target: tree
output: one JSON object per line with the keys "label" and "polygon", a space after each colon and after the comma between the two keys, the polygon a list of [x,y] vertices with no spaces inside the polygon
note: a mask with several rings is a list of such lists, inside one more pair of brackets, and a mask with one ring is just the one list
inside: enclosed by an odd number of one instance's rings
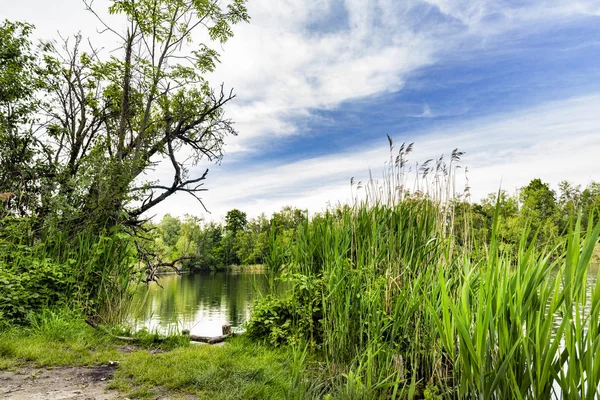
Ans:
{"label": "tree", "polygon": [[198,246],[196,254],[195,266],[201,269],[213,269],[221,267],[224,265],[222,242],[222,230],[221,226],[213,222],[210,222],[203,227],[201,235],[198,241]]}
{"label": "tree", "polygon": [[519,195],[521,204],[521,217],[531,225],[532,230],[532,234],[538,232],[538,237],[542,244],[553,238],[557,236],[558,230],[555,219],[557,210],[556,195],[554,191],[550,189],[549,184],[543,182],[538,178],[532,180],[528,185],[522,188]]}
{"label": "tree", "polygon": [[591,182],[587,188],[582,192],[581,197],[580,203],[583,210],[583,214],[584,226],[587,226],[589,218],[593,217],[596,222],[600,216],[600,183],[596,182]]}
{"label": "tree", "polygon": [[247,214],[237,209],[232,209],[227,214],[225,220],[225,236],[222,241],[225,265],[235,265],[240,264],[241,261],[237,253],[237,245],[238,235],[243,233],[247,223]]}
{"label": "tree", "polygon": [[178,240],[180,235],[182,225],[180,219],[173,217],[169,214],[165,214],[162,219],[158,226],[161,233],[161,238],[165,245],[169,246],[174,247]]}
{"label": "tree", "polygon": [[247,214],[237,209],[232,209],[226,214],[225,221],[225,230],[228,235],[235,236],[238,231],[244,230],[247,224]]}
{"label": "tree", "polygon": [[521,189],[520,194],[520,200],[522,204],[522,212],[528,216],[536,217],[544,220],[550,218],[556,210],[556,195],[554,191],[550,189],[549,184],[543,182],[538,178],[532,180],[529,184]]}
{"label": "tree", "polygon": [[578,206],[581,195],[581,185],[574,185],[570,182],[565,180],[560,182],[559,183],[559,196],[558,203],[563,207],[570,203],[573,208]]}
{"label": "tree", "polygon": [[293,230],[303,223],[306,219],[306,211],[291,207],[292,206],[285,206],[278,212],[274,213],[271,219],[272,224],[278,231]]}
{"label": "tree", "polygon": [[[224,116],[224,106],[236,96],[221,85],[219,90],[212,90],[203,75],[214,70],[219,60],[219,54],[208,43],[192,47],[193,39],[204,29],[211,41],[223,44],[233,35],[232,25],[249,20],[244,0],[233,0],[225,6],[214,0],[114,0],[109,9],[110,13],[123,15],[128,22],[124,31],[104,24],[104,33],[113,35],[121,44],[120,53],[114,52],[106,60],[94,47],[84,50],[81,36],[65,41],[61,48],[47,46],[42,56],[54,73],[45,88],[49,101],[40,107],[48,119],[43,126],[45,142],[38,147],[25,147],[41,153],[47,169],[53,171],[52,200],[38,196],[39,205],[29,210],[45,210],[71,228],[84,220],[87,226],[123,224],[137,226],[143,214],[175,193],[182,192],[189,193],[199,201],[208,169],[196,175],[190,175],[191,167],[202,160],[218,161],[222,158],[224,141],[227,136],[236,134],[231,121]],[[172,168],[171,182],[145,181],[143,176],[162,161]],[[29,28],[7,30],[18,43],[28,32]],[[40,176],[27,176],[28,180],[39,181]],[[97,16],[90,2],[86,2],[88,9]],[[26,87],[37,89],[27,82]],[[27,44],[20,47],[28,51]]]}
{"label": "tree", "polygon": [[566,180],[559,182],[558,210],[557,221],[560,232],[566,232],[571,221],[578,216],[580,204],[581,192],[581,187],[578,185],[574,185]]}

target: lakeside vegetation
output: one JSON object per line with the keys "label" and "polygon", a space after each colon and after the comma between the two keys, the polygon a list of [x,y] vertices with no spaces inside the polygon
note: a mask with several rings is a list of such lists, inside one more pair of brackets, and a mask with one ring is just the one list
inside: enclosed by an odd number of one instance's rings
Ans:
{"label": "lakeside vegetation", "polygon": [[255,218],[248,220],[246,213],[237,209],[232,209],[227,213],[224,224],[213,222],[204,222],[196,216],[188,215],[182,219],[165,214],[158,224],[147,223],[145,227],[151,232],[155,252],[165,260],[181,260],[181,271],[226,269],[235,266],[247,267],[268,264],[271,249],[289,247],[292,237],[299,226],[304,223],[307,217],[307,211],[287,206],[275,213],[269,219],[264,213]]}
{"label": "lakeside vegetation", "polygon": [[[411,172],[407,163],[413,144],[396,149],[389,137],[390,159],[382,179],[350,184],[357,195],[353,204],[341,205],[310,217],[304,211],[288,207],[268,218],[264,215],[248,221],[245,212],[231,209],[223,224],[206,223],[190,215],[182,221],[169,215],[156,224],[143,218],[158,204],[177,192],[198,197],[208,171],[192,177],[189,169],[201,161],[220,161],[226,136],[236,134],[222,109],[234,94],[211,89],[203,76],[215,68],[219,55],[205,44],[189,56],[180,45],[191,40],[193,28],[205,29],[212,41],[223,43],[232,35],[231,26],[249,20],[243,0],[235,0],[222,9],[209,0],[113,1],[110,12],[124,17],[128,27],[123,35],[107,27],[122,43],[121,54],[104,60],[93,48],[84,50],[81,36],[60,46],[47,43],[36,49],[30,39],[32,25],[7,21],[0,26],[0,231],[0,368],[14,368],[28,363],[39,366],[86,365],[121,361],[111,386],[140,399],[172,392],[208,398],[389,399],[422,398],[547,399],[551,397],[597,399],[600,379],[600,313],[600,280],[587,287],[591,263],[598,262],[600,183],[593,182],[585,189],[561,181],[558,194],[538,178],[512,196],[502,190],[477,203],[469,200],[469,190],[456,194],[455,172],[462,154],[456,149],[448,159],[427,160]],[[151,332],[132,332],[123,323],[135,289],[142,282],[154,284],[165,269],[215,269],[264,263],[272,289],[255,306],[244,337],[234,338],[223,347],[194,347],[176,331],[167,338]],[[131,353],[122,351],[114,338],[83,323],[88,316],[114,334],[142,337]],[[171,183],[145,181],[161,159],[173,168]],[[187,69],[176,62],[183,54],[194,62]],[[275,290],[281,280],[291,289],[282,294]]]}
{"label": "lakeside vegetation", "polygon": [[[267,293],[255,306],[244,339],[234,341],[237,351],[249,351],[257,345],[266,356],[288,361],[269,364],[262,381],[248,381],[259,398],[494,398],[595,398],[600,382],[600,365],[593,354],[600,349],[600,282],[588,277],[590,264],[597,256],[600,225],[593,221],[599,203],[558,202],[548,185],[535,180],[513,198],[502,194],[472,205],[445,189],[454,182],[442,159],[433,176],[417,175],[419,190],[412,193],[405,189],[409,178],[402,162],[391,164],[383,180],[362,184],[355,204],[337,207],[308,219],[304,217],[284,235],[286,241],[273,239],[265,257],[276,266],[269,274],[291,288],[284,293]],[[51,294],[18,314],[4,305],[4,326],[0,334],[4,368],[44,359],[44,343],[62,342],[65,346],[39,366],[105,362],[107,351],[113,358],[127,360],[116,375],[114,386],[143,399],[160,390],[228,396],[234,392],[209,392],[210,382],[191,384],[187,378],[170,382],[156,378],[152,365],[169,365],[198,356],[183,339],[172,343],[181,349],[156,358],[142,349],[137,357],[114,354],[114,343],[105,350],[97,340],[110,342],[110,338],[89,340],[86,335],[99,335],[80,325],[76,330],[89,330],[72,336],[68,327],[74,321],[53,321],[47,307],[82,305],[82,297],[67,284],[78,287],[77,274],[63,279],[28,281],[32,288],[23,288],[21,294]],[[117,253],[114,240],[102,239],[105,247],[91,246],[101,265],[119,265],[107,255],[126,254],[130,267],[107,271],[106,279],[126,281],[120,288],[133,288],[132,270],[139,277],[143,269],[129,253]],[[39,243],[34,249],[16,245],[10,254],[28,253],[31,272],[40,265],[36,259],[41,253],[50,264],[54,247]],[[263,385],[276,377],[291,382],[270,393]],[[11,279],[22,279],[23,274],[11,268],[7,257],[1,270]],[[211,369],[221,357],[207,349],[201,351]],[[256,375],[245,369],[263,361],[253,359],[239,366],[238,374]],[[119,304],[109,301],[114,323],[128,297]],[[523,221],[516,238],[500,234]],[[553,205],[536,227],[530,215],[539,215]],[[227,385],[231,378],[229,373],[214,378]],[[156,240],[159,244],[165,230],[158,223]],[[148,363],[150,371],[132,368],[140,363]],[[588,189],[585,195],[574,197],[598,200]],[[123,234],[116,236],[126,243],[132,239]],[[177,242],[190,230],[180,229]],[[79,307],[74,317],[91,308]],[[159,346],[152,339],[146,346]],[[63,267],[79,264],[66,261]],[[580,212],[586,206],[591,214]],[[186,372],[190,378],[199,372]]]}
{"label": "lakeside vegetation", "polygon": [[[577,398],[596,399],[600,382],[600,360],[593,355],[599,350],[600,281],[587,288],[588,267],[597,250],[600,227],[589,214],[558,212],[549,187],[536,179],[521,192],[513,214],[505,212],[511,198],[488,203],[491,226],[477,225],[486,206],[460,203],[448,188],[453,186],[452,165],[459,160],[455,155],[448,165],[441,158],[431,177],[420,175],[420,194],[414,195],[405,190],[407,180],[404,145],[382,181],[367,182],[364,195],[351,207],[342,207],[316,217],[298,230],[286,261],[286,277],[295,289],[285,298],[269,296],[256,306],[247,334],[274,344],[305,345],[308,352],[320,355],[321,369],[306,368],[305,398],[319,398],[331,393],[336,398]],[[524,222],[513,238],[502,234],[518,223],[515,216]],[[579,205],[566,202],[567,207],[580,211]]]}
{"label": "lakeside vegetation", "polygon": [[[222,269],[234,266],[250,266],[267,264],[271,255],[279,248],[284,264],[289,257],[282,255],[292,247],[299,228],[305,224],[308,218],[308,211],[286,206],[268,218],[264,213],[249,220],[246,213],[237,209],[230,210],[226,215],[224,224],[212,221],[206,222],[196,216],[186,215],[183,219],[166,214],[157,224],[149,223],[145,227],[151,231],[155,250],[165,260],[183,259],[181,269],[190,271]],[[560,239],[565,237],[574,216],[581,210],[583,226],[587,225],[589,217],[600,211],[600,183],[593,181],[584,189],[565,180],[558,184],[558,194],[548,183],[536,178],[512,195],[503,189],[496,193],[491,193],[479,202],[471,202],[464,196],[450,199],[452,231],[459,246],[472,239],[485,243],[490,242],[497,205],[499,215],[497,232],[499,244],[503,249],[517,249],[524,230],[529,229],[528,241],[534,241],[536,247],[550,246]],[[341,206],[328,212],[340,216],[348,210]],[[600,251],[593,254],[592,263],[600,263]],[[310,219],[317,220],[328,214],[318,213]]]}

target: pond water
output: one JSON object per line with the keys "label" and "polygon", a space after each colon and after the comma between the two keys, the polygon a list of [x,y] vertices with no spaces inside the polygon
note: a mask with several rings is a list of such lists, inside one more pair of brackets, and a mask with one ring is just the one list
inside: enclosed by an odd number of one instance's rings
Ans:
{"label": "pond water", "polygon": [[177,275],[165,275],[160,277],[159,282],[163,289],[154,283],[147,287],[143,284],[136,293],[132,305],[129,320],[136,328],[147,327],[151,332],[156,331],[166,334],[187,329],[194,335],[211,336],[221,335],[223,324],[230,324],[234,330],[240,329],[245,321],[249,318],[253,302],[260,294],[267,292],[268,280],[264,270],[253,271],[224,271]]}
{"label": "pond water", "polygon": [[[167,334],[187,329],[193,334],[204,336],[216,336],[221,334],[222,324],[230,324],[234,330],[240,329],[250,316],[252,304],[262,293],[267,293],[268,279],[265,270],[229,270],[216,272],[203,272],[192,274],[162,276],[159,281],[163,288],[155,284],[140,287],[134,298],[129,319],[135,328],[147,327],[151,331]],[[588,274],[587,288],[590,292],[595,284],[598,265],[591,265]],[[555,323],[561,323],[559,318]],[[588,302],[587,309],[591,306]]]}

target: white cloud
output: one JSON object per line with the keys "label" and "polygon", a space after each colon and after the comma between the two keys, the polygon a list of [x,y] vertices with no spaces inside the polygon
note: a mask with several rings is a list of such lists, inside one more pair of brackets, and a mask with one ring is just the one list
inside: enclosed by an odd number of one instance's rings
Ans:
{"label": "white cloud", "polygon": [[[313,109],[329,109],[339,106],[342,102],[378,94],[400,90],[408,74],[433,62],[434,47],[428,34],[412,34],[399,13],[395,19],[388,15],[393,9],[386,2],[340,1],[284,1],[275,3],[265,0],[256,0],[248,4],[252,20],[249,25],[236,26],[234,38],[225,45],[221,64],[213,78],[214,82],[223,82],[234,87],[239,100],[227,110],[236,123],[241,136],[232,142],[237,145],[237,150],[248,149],[247,143],[261,138],[299,133],[293,120],[309,116]],[[378,16],[388,16],[382,21]]]}
{"label": "white cloud", "polygon": [[[414,162],[437,157],[441,154],[449,155],[454,148],[464,151],[463,165],[468,167],[471,192],[474,200],[478,200],[488,193],[497,191],[500,185],[511,192],[527,184],[531,179],[539,177],[555,186],[563,179],[585,186],[591,180],[600,181],[600,170],[597,166],[597,158],[600,153],[600,95],[552,102],[525,110],[441,127],[433,131],[427,131],[404,138],[395,137],[396,149],[402,140],[415,143],[415,150],[410,158]],[[383,137],[380,145],[362,150],[352,149],[339,153],[281,165],[265,164],[240,171],[222,170],[216,169],[206,184],[210,190],[206,197],[206,204],[213,214],[206,218],[219,220],[231,208],[239,208],[254,216],[262,212],[271,213],[286,205],[306,208],[313,212],[323,210],[328,203],[346,202],[351,199],[350,177],[367,181],[369,167],[378,178],[389,155],[386,141]],[[178,195],[175,199],[168,201],[157,210],[159,214],[168,212],[178,215],[199,210],[193,199]]]}
{"label": "white cloud", "polygon": [[[597,15],[600,5],[599,0],[573,1],[552,0],[548,1],[505,2],[493,0],[412,0],[406,1],[382,0],[285,0],[274,2],[270,0],[253,0],[248,4],[252,22],[235,27],[235,37],[224,46],[222,62],[212,79],[216,83],[222,81],[235,88],[239,100],[228,108],[228,115],[234,119],[240,136],[231,140],[229,152],[253,151],[259,143],[283,136],[303,133],[296,121],[311,118],[312,110],[336,108],[344,102],[401,90],[410,74],[426,66],[442,61],[445,56],[479,46],[490,46],[494,38],[506,38],[506,33],[515,30],[535,31],[542,26],[579,15]],[[434,18],[437,12],[442,18]]]}

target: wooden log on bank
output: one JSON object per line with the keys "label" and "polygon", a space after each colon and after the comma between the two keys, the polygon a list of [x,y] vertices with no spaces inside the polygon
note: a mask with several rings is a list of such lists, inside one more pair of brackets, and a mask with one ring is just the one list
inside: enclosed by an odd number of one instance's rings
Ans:
{"label": "wooden log on bank", "polygon": [[189,330],[183,330],[182,333],[185,336],[189,336],[191,341],[204,343],[213,344],[220,343],[226,340],[226,339],[235,335],[231,330],[231,326],[228,324],[222,325],[222,331],[223,335],[214,337],[203,336],[191,335]]}
{"label": "wooden log on bank", "polygon": [[[231,326],[228,324],[224,324],[222,328],[223,335],[214,337],[191,335],[189,330],[183,330],[182,333],[183,336],[188,336],[191,341],[205,343],[210,344],[214,344],[224,342],[226,338],[232,337],[236,334],[231,331]],[[105,329],[103,326],[99,325],[89,318],[84,321],[93,328],[102,330],[106,334],[114,338],[122,341],[131,342],[136,342],[140,341],[140,338],[132,337],[127,337],[114,335]],[[160,341],[162,339],[157,339]]]}

